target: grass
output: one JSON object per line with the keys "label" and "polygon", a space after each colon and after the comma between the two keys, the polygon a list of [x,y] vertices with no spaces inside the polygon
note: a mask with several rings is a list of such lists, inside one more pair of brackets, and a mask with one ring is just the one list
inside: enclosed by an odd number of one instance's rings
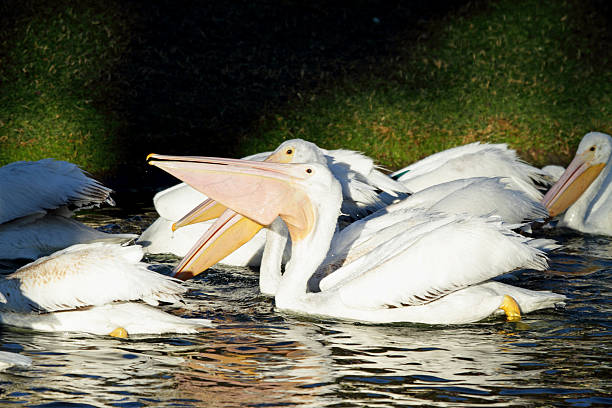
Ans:
{"label": "grass", "polygon": [[119,156],[114,138],[121,120],[117,115],[108,114],[96,104],[108,96],[106,87],[114,85],[102,80],[113,68],[121,54],[121,46],[116,43],[121,40],[114,12],[90,3],[77,4],[72,5],[52,5],[29,9],[27,3],[21,6],[5,4],[1,49],[0,82],[0,158],[1,164],[17,160],[30,160],[48,157],[54,157],[75,162],[96,173],[109,172]]}
{"label": "grass", "polygon": [[471,5],[440,20],[430,23],[416,41],[398,38],[395,51],[381,61],[378,68],[367,71],[364,75],[304,96],[297,109],[292,105],[257,129],[260,138],[244,142],[244,152],[271,148],[288,136],[305,138],[325,146],[345,145],[366,152],[393,169],[441,150],[473,141],[506,142],[519,151],[525,159],[539,165],[555,162],[567,163],[582,136],[590,130],[612,131],[612,71],[610,67],[610,52],[604,39],[609,37],[602,16],[576,2],[499,1],[475,6]]}
{"label": "grass", "polygon": [[145,5],[129,2],[7,0],[0,12],[0,165],[13,161],[54,157],[75,162],[115,187],[138,186],[155,181],[156,173],[145,174],[144,157],[148,152],[239,156],[273,148],[287,138],[301,137],[328,148],[344,147],[365,152],[390,169],[401,167],[437,151],[473,141],[506,142],[533,164],[567,163],[584,132],[596,130],[612,133],[612,51],[608,46],[612,35],[607,23],[612,9],[606,2],[513,0],[458,2],[434,0],[406,4],[377,1],[299,3],[291,0],[218,2],[160,1]]}

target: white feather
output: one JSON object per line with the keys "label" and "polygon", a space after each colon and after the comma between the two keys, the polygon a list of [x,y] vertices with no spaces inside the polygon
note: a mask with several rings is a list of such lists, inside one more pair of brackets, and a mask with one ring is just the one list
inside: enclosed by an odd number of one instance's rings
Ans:
{"label": "white feather", "polygon": [[139,246],[121,246],[113,244],[97,243],[85,245],[75,245],[26,265],[0,281],[0,291],[6,302],[0,304],[0,310],[8,310],[20,312],[42,311],[49,312],[94,305],[101,305],[116,301],[141,300],[154,305],[159,301],[177,302],[186,289],[175,280],[147,269],[147,264],[140,262],[142,251]]}
{"label": "white feather", "polygon": [[0,259],[28,259],[33,260],[53,253],[64,248],[80,243],[106,242],[111,243],[123,243],[135,240],[138,236],[134,234],[108,234],[89,227],[75,220],[52,214],[36,214],[17,219],[0,225]]}
{"label": "white feather", "polygon": [[506,177],[511,180],[514,188],[520,189],[529,195],[533,200],[540,200],[542,195],[535,186],[534,182],[546,184],[546,173],[539,169],[531,166],[519,159],[515,151],[509,148],[504,144],[481,144],[478,142],[460,146],[434,154],[393,173],[392,176],[415,192],[436,184],[463,178],[478,177]]}
{"label": "white feather", "polygon": [[[502,227],[499,221],[490,219],[472,218],[464,219],[453,217],[436,228],[432,228],[433,221],[427,224],[427,230],[416,235],[409,229],[393,239],[394,246],[399,247],[392,256],[383,257],[374,250],[367,257],[379,258],[377,264],[365,273],[343,285],[339,292],[342,299],[345,303],[354,307],[379,308],[388,305],[398,307],[430,303],[449,293],[484,281],[516,268],[546,269],[547,265],[544,255],[540,251],[524,244],[527,239]],[[406,244],[400,248],[396,241],[402,241]],[[438,247],[443,242],[443,248]]]}
{"label": "white feather", "polygon": [[82,309],[55,313],[37,314],[32,313],[28,314],[9,312],[0,312],[0,323],[36,330],[53,332],[60,331],[87,332],[97,335],[107,335],[119,327],[125,329],[129,335],[146,334],[181,333],[186,334],[195,333],[203,327],[213,327],[212,321],[205,319],[188,319],[173,315],[145,304],[137,303],[114,303]]}
{"label": "white feather", "polygon": [[72,163],[50,159],[45,159],[34,162],[23,161],[11,163],[0,168],[0,223],[32,214],[44,212],[66,206],[81,208],[100,204],[105,202],[113,205],[114,201],[110,197],[111,190],[87,176],[85,172]]}

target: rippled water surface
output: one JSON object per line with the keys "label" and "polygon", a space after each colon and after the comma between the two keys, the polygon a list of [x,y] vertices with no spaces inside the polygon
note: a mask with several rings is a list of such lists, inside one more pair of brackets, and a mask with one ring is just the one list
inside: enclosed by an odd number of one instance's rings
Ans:
{"label": "rippled water surface", "polygon": [[[566,246],[552,255],[550,272],[525,271],[502,277],[504,281],[533,289],[548,289],[568,296],[566,308],[528,314],[519,322],[509,323],[500,318],[474,324],[457,326],[395,325],[361,325],[338,321],[310,320],[274,311],[273,300],[258,295],[258,271],[245,268],[215,268],[187,283],[191,289],[185,309],[168,309],[177,314],[212,319],[217,326],[194,335],[169,335],[158,337],[135,337],[125,340],[74,333],[47,333],[2,327],[0,349],[32,357],[32,366],[1,371],[1,406],[112,406],[129,407],[152,406],[190,407],[195,406],[369,406],[419,405],[438,406],[597,406],[612,404],[612,323],[610,319],[612,308],[612,238],[580,235],[566,231],[543,232]],[[151,208],[97,210],[81,216],[81,220],[110,231],[139,232],[156,216]],[[170,269],[179,259],[170,256],[151,256],[146,261]]]}

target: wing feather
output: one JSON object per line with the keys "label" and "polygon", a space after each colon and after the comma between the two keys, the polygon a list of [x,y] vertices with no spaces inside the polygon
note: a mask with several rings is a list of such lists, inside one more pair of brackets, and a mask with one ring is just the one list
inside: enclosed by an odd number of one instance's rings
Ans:
{"label": "wing feather", "polygon": [[480,216],[497,215],[501,217],[503,221],[509,224],[518,224],[526,221],[541,220],[548,217],[548,213],[541,203],[533,199],[522,190],[514,188],[512,183],[507,178],[491,177],[475,177],[473,178],[455,180],[435,185],[420,191],[401,201],[388,207],[389,212],[399,209],[412,208],[425,208],[434,212],[461,213]]}
{"label": "wing feather", "polygon": [[31,214],[59,208],[63,206],[69,206],[77,208],[85,208],[103,203],[115,204],[110,196],[111,190],[90,177],[76,165],[68,162],[51,159],[45,159],[33,162],[22,161],[11,163],[0,168],[0,223]]}
{"label": "wing feather", "polygon": [[329,290],[338,287],[383,263],[391,257],[404,250],[422,235],[449,221],[448,217],[426,212],[420,209],[410,209],[376,216],[378,213],[353,223],[335,236],[326,259],[318,272],[318,276],[325,276],[319,283],[320,290]]}
{"label": "wing feather", "polygon": [[0,282],[0,310],[9,310],[21,312],[40,311],[50,312],[94,305],[101,305],[116,301],[142,300],[153,305],[161,301],[176,302],[186,290],[178,281],[147,269],[147,264],[140,262],[142,251],[140,246],[121,246],[116,244],[97,243],[93,244],[79,244],[40,259],[21,268]]}
{"label": "wing feather", "polygon": [[105,233],[85,225],[73,219],[51,214],[41,215],[37,214],[20,218],[0,225],[0,259],[29,259],[33,260],[78,243],[106,242],[111,243],[124,243],[135,239],[139,236],[133,234],[115,234]]}
{"label": "wing feather", "polygon": [[415,237],[410,230],[397,238],[405,241],[407,245],[389,256],[381,257],[382,250],[375,254],[381,261],[373,268],[357,276],[349,282],[345,282],[339,290],[342,301],[353,307],[362,308],[399,307],[407,305],[418,305],[428,303],[456,290],[482,282],[504,273],[518,268],[545,269],[547,265],[546,257],[541,251],[525,244],[529,240],[504,227],[498,218],[486,218],[453,216],[448,218],[448,222],[439,222],[435,228],[429,230],[417,227],[420,231]]}
{"label": "wing feather", "polygon": [[461,178],[478,177],[508,177],[516,188],[523,190],[534,200],[540,200],[542,195],[535,186],[534,182],[546,185],[546,173],[541,170],[526,163],[518,157],[515,150],[509,148],[504,144],[481,144],[477,143],[460,146],[437,153],[395,172],[391,175],[414,191],[418,191],[433,185]]}
{"label": "wing feather", "polygon": [[355,218],[359,218],[376,211],[397,200],[406,196],[410,191],[407,187],[382,173],[374,163],[372,159],[356,151],[341,150],[323,150],[327,160],[327,165],[342,186],[343,197],[342,212]]}

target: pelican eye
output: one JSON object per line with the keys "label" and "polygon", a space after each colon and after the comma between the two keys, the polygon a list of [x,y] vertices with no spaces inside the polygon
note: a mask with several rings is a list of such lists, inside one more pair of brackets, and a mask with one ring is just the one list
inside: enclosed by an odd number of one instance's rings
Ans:
{"label": "pelican eye", "polygon": [[591,151],[595,151],[596,149],[596,147],[595,146],[591,146],[589,150]]}
{"label": "pelican eye", "polygon": [[313,172],[314,171],[310,168],[307,168],[306,171],[306,173],[310,173],[309,174]]}
{"label": "pelican eye", "polygon": [[294,152],[293,151],[292,149],[287,149],[286,154],[290,155]]}

